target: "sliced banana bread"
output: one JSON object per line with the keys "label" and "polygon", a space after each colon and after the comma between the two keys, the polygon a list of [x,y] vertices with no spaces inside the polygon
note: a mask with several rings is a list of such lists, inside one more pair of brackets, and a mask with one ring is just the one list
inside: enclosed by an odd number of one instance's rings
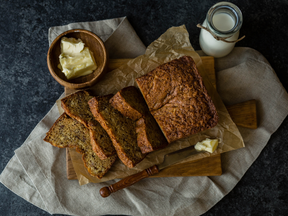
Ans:
{"label": "sliced banana bread", "polygon": [[113,145],[111,140],[106,132],[99,123],[95,119],[91,112],[89,107],[88,102],[93,97],[89,95],[89,93],[85,91],[79,91],[66,97],[61,100],[61,105],[65,112],[72,118],[76,119],[87,127],[90,131],[90,135],[91,143],[93,147],[93,151],[98,155],[100,159],[105,159],[110,156],[116,155],[116,151]]}
{"label": "sliced banana bread", "polygon": [[82,158],[84,162],[84,164],[88,171],[91,175],[101,179],[104,175],[110,169],[112,165],[115,161],[117,157],[116,155],[109,157],[105,160],[101,160],[93,150],[91,145],[90,140],[89,130],[82,124],[76,120],[70,117],[64,112],[56,121],[47,133],[44,141],[51,143],[52,145],[60,148],[64,148],[68,147],[72,148],[76,148],[77,151],[82,154]]}
{"label": "sliced banana bread", "polygon": [[137,143],[140,148],[142,153],[148,153],[165,147],[169,144],[168,143],[157,123],[151,114],[146,114],[146,115],[139,119],[136,123]]}
{"label": "sliced banana bread", "polygon": [[142,95],[138,89],[132,85],[121,90],[114,95],[110,100],[111,105],[125,116],[135,121],[137,120],[136,125],[137,143],[141,150],[143,154],[151,152],[155,150],[163,148],[168,145],[168,143],[165,138],[162,132],[154,118],[151,115],[144,99]]}
{"label": "sliced banana bread", "polygon": [[110,100],[111,105],[125,116],[135,121],[139,119],[146,114],[149,110],[143,97],[139,90],[135,87],[134,86],[131,86],[124,88],[116,93]]}
{"label": "sliced banana bread", "polygon": [[118,156],[125,165],[131,168],[141,161],[145,156],[141,151],[137,144],[136,125],[135,121],[125,117],[117,110],[113,108],[113,107],[109,102],[113,95],[107,95],[105,96],[95,97],[91,99],[88,103],[91,111],[95,118],[107,132],[110,137],[117,152]]}

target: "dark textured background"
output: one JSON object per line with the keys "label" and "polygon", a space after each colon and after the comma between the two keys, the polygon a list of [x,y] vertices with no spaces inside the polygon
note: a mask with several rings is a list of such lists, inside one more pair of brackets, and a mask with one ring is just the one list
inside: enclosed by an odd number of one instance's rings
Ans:
{"label": "dark textured background", "polygon": [[[195,26],[204,20],[207,10],[218,1],[208,0],[197,0],[193,1],[185,0],[170,1],[166,0],[151,1],[141,0],[137,1],[133,0],[126,1],[122,0],[112,1],[103,0],[91,1],[42,1],[16,0],[12,1],[2,0],[0,4],[0,88],[1,92],[0,101],[0,143],[1,147],[0,160],[0,173],[14,154],[14,150],[20,147],[35,126],[49,110],[63,91],[63,87],[56,82],[49,73],[46,63],[46,55],[48,48],[48,28],[52,26],[63,25],[74,22],[91,21],[127,16],[130,22],[146,46],[156,39],[170,27],[185,24],[189,32],[192,45],[196,50],[200,49],[198,41],[200,30]],[[288,215],[288,140],[288,118],[286,118],[280,128],[275,132],[259,157],[233,190],[204,215]],[[244,22],[240,35],[246,35],[245,39],[235,45],[254,48],[263,54],[271,64],[286,90],[288,89],[288,53],[287,49],[288,31],[287,25],[288,17],[288,0],[242,1],[233,1],[243,12]],[[17,196],[0,184],[0,215],[12,216],[17,215],[50,215]]]}

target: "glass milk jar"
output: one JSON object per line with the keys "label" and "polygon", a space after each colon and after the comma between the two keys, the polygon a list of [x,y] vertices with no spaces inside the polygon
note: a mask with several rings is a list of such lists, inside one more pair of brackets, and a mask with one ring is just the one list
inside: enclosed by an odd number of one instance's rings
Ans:
{"label": "glass milk jar", "polygon": [[[219,2],[211,7],[208,12],[205,20],[201,26],[203,27],[199,26],[201,29],[199,40],[200,46],[204,53],[208,55],[213,56],[216,58],[224,57],[232,51],[239,36],[239,31],[242,25],[243,21],[242,14],[239,8],[235,5],[229,2]],[[203,29],[204,26],[207,29]],[[240,40],[244,38],[243,36]]]}

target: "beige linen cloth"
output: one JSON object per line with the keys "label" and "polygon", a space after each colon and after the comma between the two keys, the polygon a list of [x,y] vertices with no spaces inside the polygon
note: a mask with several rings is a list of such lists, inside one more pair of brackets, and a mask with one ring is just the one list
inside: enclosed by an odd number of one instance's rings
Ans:
{"label": "beige linen cloth", "polygon": [[[223,166],[223,175],[214,177],[187,177],[165,178],[152,178],[143,180],[127,189],[119,191],[108,198],[104,199],[99,195],[99,189],[107,183],[79,185],[78,181],[66,180],[65,151],[54,147],[43,141],[45,134],[59,116],[56,104],[38,124],[21,147],[16,150],[14,156],[0,175],[0,181],[9,189],[29,202],[52,214],[85,215],[123,214],[128,215],[202,215],[232,190],[258,156],[267,143],[272,133],[276,131],[288,113],[288,95],[267,60],[258,52],[249,48],[235,48],[231,54],[221,59],[215,59],[218,91],[226,105],[242,102],[251,99],[257,99],[257,109],[259,120],[259,127],[255,130],[238,127],[247,147],[222,154]],[[145,47],[125,17],[121,18],[94,22],[70,24],[66,26],[54,27],[49,30],[49,42],[51,43],[56,36],[69,29],[84,28],[94,32],[102,38],[112,58],[132,58],[145,53]],[[118,180],[113,180],[108,183],[114,183]]]}

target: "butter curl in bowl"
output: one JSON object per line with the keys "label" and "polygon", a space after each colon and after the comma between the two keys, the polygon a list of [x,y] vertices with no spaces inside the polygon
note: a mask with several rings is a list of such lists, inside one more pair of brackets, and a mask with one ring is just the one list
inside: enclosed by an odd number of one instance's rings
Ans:
{"label": "butter curl in bowl", "polygon": [[47,54],[47,62],[48,68],[51,74],[58,83],[65,87],[73,89],[80,89],[89,87],[94,85],[102,76],[106,72],[108,60],[108,55],[104,44],[98,36],[89,31],[81,29],[73,29],[60,34],[52,43]]}

